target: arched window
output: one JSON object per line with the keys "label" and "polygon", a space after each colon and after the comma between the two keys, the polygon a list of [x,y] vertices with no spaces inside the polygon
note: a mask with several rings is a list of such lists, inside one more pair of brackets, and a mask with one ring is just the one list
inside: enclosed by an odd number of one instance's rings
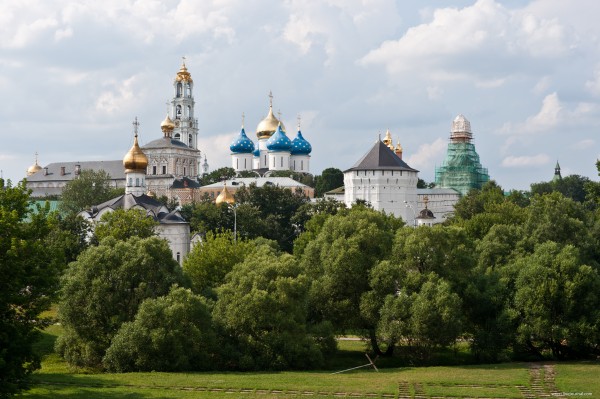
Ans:
{"label": "arched window", "polygon": [[182,93],[182,84],[180,83],[177,84],[176,97],[181,97]]}
{"label": "arched window", "polygon": [[192,148],[192,140],[193,142],[192,138],[192,134],[189,134],[188,139],[190,148],[191,146]]}
{"label": "arched window", "polygon": [[176,108],[176,118],[181,118],[181,116],[182,110],[181,105],[177,105]]}
{"label": "arched window", "polygon": [[174,138],[178,140],[180,140],[180,134],[178,133],[176,134],[175,134]]}
{"label": "arched window", "polygon": [[191,106],[188,105],[187,108],[187,117],[191,118],[192,117]]}
{"label": "arched window", "polygon": [[136,177],[136,181],[135,186],[138,187],[140,186],[139,182],[139,178]]}

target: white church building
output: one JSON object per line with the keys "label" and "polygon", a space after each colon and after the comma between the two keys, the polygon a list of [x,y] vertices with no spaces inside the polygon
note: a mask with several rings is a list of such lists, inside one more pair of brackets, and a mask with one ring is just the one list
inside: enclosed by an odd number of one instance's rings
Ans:
{"label": "white church building", "polygon": [[190,226],[177,210],[171,212],[161,203],[151,196],[147,195],[148,190],[147,181],[148,183],[147,169],[149,160],[138,144],[137,118],[134,124],[134,144],[122,161],[125,177],[125,194],[95,206],[90,209],[79,213],[84,219],[94,223],[99,223],[103,214],[120,209],[140,209],[159,223],[156,230],[158,236],[167,240],[175,260],[180,264],[190,250]]}

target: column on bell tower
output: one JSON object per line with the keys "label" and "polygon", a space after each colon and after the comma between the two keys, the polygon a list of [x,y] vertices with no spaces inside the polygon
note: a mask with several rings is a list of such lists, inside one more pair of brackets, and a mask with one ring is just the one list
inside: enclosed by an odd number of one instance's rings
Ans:
{"label": "column on bell tower", "polygon": [[183,57],[182,65],[174,80],[174,96],[171,102],[171,111],[172,119],[175,124],[172,137],[180,141],[194,149],[198,149],[197,134],[198,136],[198,121],[194,115],[193,80],[185,64],[185,57]]}

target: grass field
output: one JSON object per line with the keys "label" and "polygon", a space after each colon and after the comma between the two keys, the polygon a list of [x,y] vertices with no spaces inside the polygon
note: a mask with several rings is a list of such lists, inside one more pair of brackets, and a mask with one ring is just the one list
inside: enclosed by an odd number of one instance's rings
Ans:
{"label": "grass field", "polygon": [[379,372],[371,368],[364,368],[340,374],[331,374],[336,370],[366,364],[368,360],[364,356],[364,343],[357,341],[340,341],[340,353],[332,362],[332,370],[312,372],[212,373],[164,373],[88,374],[72,372],[64,361],[53,352],[54,341],[61,332],[61,326],[53,325],[47,329],[37,347],[37,351],[44,354],[42,369],[34,374],[32,389],[20,397],[27,398],[127,398],[131,399],[152,398],[260,398],[294,398],[298,397],[331,398],[341,397],[364,398],[372,397],[387,398],[504,398],[571,397],[600,398],[600,362],[545,364],[510,363],[490,365],[473,365],[429,367],[385,367],[384,362],[377,361]]}

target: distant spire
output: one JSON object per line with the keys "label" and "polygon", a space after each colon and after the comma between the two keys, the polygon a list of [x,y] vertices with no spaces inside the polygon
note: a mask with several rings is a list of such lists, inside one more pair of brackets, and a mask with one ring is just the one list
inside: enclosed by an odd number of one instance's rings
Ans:
{"label": "distant spire", "polygon": [[273,99],[272,91],[270,89],[269,93],[268,98],[269,96],[269,103],[270,107],[272,107]]}
{"label": "distant spire", "polygon": [[244,128],[245,120],[245,116],[244,111],[241,116],[242,120],[242,126],[241,124],[242,129]]}
{"label": "distant spire", "polygon": [[301,129],[301,116],[302,115],[298,114],[297,119],[297,123],[298,131],[302,130]]}
{"label": "distant spire", "polygon": [[558,161],[558,159],[555,167],[555,171],[554,174],[553,181],[557,181],[562,179],[561,173],[561,169]]}

